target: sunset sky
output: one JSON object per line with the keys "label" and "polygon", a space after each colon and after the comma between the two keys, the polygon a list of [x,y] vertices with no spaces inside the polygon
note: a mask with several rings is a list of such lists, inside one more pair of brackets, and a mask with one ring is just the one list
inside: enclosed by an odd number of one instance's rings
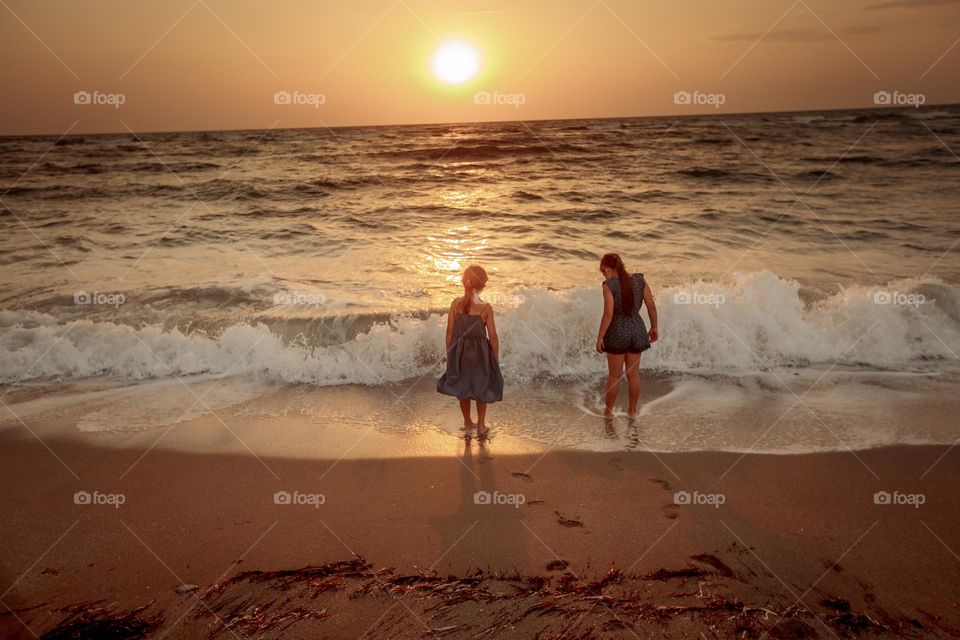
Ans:
{"label": "sunset sky", "polygon": [[[873,107],[876,91],[922,94],[925,104],[960,102],[960,0],[740,0],[723,3],[681,0],[327,0],[170,0],[142,2],[123,0],[3,0],[0,4],[0,47],[3,94],[0,134],[221,129],[631,116],[673,114]],[[476,54],[476,74],[452,61],[453,72],[470,76],[455,85],[438,77],[432,57],[439,46],[456,40]],[[97,104],[75,104],[76,92],[87,92]],[[677,91],[689,92],[692,104],[676,103]],[[274,96],[286,91],[294,105]]]}

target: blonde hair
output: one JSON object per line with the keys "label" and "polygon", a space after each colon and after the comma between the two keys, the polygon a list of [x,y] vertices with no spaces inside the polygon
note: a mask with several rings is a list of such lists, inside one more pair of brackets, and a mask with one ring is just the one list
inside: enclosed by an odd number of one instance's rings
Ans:
{"label": "blonde hair", "polygon": [[488,276],[485,270],[478,265],[470,265],[465,270],[462,277],[462,282],[465,289],[465,294],[461,308],[460,313],[465,314],[469,313],[471,303],[474,294],[483,290],[488,280]]}

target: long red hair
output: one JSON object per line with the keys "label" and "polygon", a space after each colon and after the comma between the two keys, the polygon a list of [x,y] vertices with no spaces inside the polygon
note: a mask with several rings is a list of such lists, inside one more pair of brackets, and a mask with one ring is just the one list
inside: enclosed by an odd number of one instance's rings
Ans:
{"label": "long red hair", "polygon": [[634,309],[635,295],[632,284],[632,279],[619,255],[614,253],[608,253],[602,257],[600,265],[603,268],[612,269],[617,272],[621,290],[621,310],[624,315],[631,315]]}

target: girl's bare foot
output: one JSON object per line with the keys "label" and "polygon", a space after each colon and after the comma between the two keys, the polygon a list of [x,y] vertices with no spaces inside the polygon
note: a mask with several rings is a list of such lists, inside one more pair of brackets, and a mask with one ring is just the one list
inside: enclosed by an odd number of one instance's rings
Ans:
{"label": "girl's bare foot", "polygon": [[612,417],[608,418],[604,418],[604,436],[610,438],[616,437],[616,432],[614,428],[614,421]]}
{"label": "girl's bare foot", "polygon": [[472,429],[477,426],[476,424],[471,421],[467,420],[465,420],[464,425],[464,431],[468,431]]}
{"label": "girl's bare foot", "polygon": [[604,410],[603,417],[606,419],[613,419],[614,415],[613,410],[608,408]]}
{"label": "girl's bare foot", "polygon": [[482,439],[486,438],[488,431],[484,423],[479,423],[475,426],[477,426],[477,434],[478,438]]}

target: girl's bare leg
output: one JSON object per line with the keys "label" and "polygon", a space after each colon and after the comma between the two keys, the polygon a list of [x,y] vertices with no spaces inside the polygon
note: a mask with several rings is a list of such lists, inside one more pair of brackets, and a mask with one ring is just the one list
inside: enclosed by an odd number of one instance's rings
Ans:
{"label": "girl's bare leg", "polygon": [[474,426],[471,420],[471,401],[468,399],[460,399],[459,401],[460,409],[462,413],[464,420],[464,426],[466,430]]}
{"label": "girl's bare leg", "polygon": [[640,392],[640,380],[639,373],[640,353],[635,354],[629,353],[625,356],[626,374],[628,384],[628,416],[632,418],[636,416],[637,412],[637,408]]}
{"label": "girl's bare leg", "polygon": [[613,410],[619,391],[619,386],[624,366],[624,354],[613,354],[607,353],[608,367],[608,377],[606,383],[604,398],[605,398],[605,407],[604,416],[610,419],[613,415]]}
{"label": "girl's bare leg", "polygon": [[485,423],[485,419],[487,404],[485,403],[477,402],[477,409],[478,419],[477,423],[478,435],[481,436],[485,435],[486,431]]}

